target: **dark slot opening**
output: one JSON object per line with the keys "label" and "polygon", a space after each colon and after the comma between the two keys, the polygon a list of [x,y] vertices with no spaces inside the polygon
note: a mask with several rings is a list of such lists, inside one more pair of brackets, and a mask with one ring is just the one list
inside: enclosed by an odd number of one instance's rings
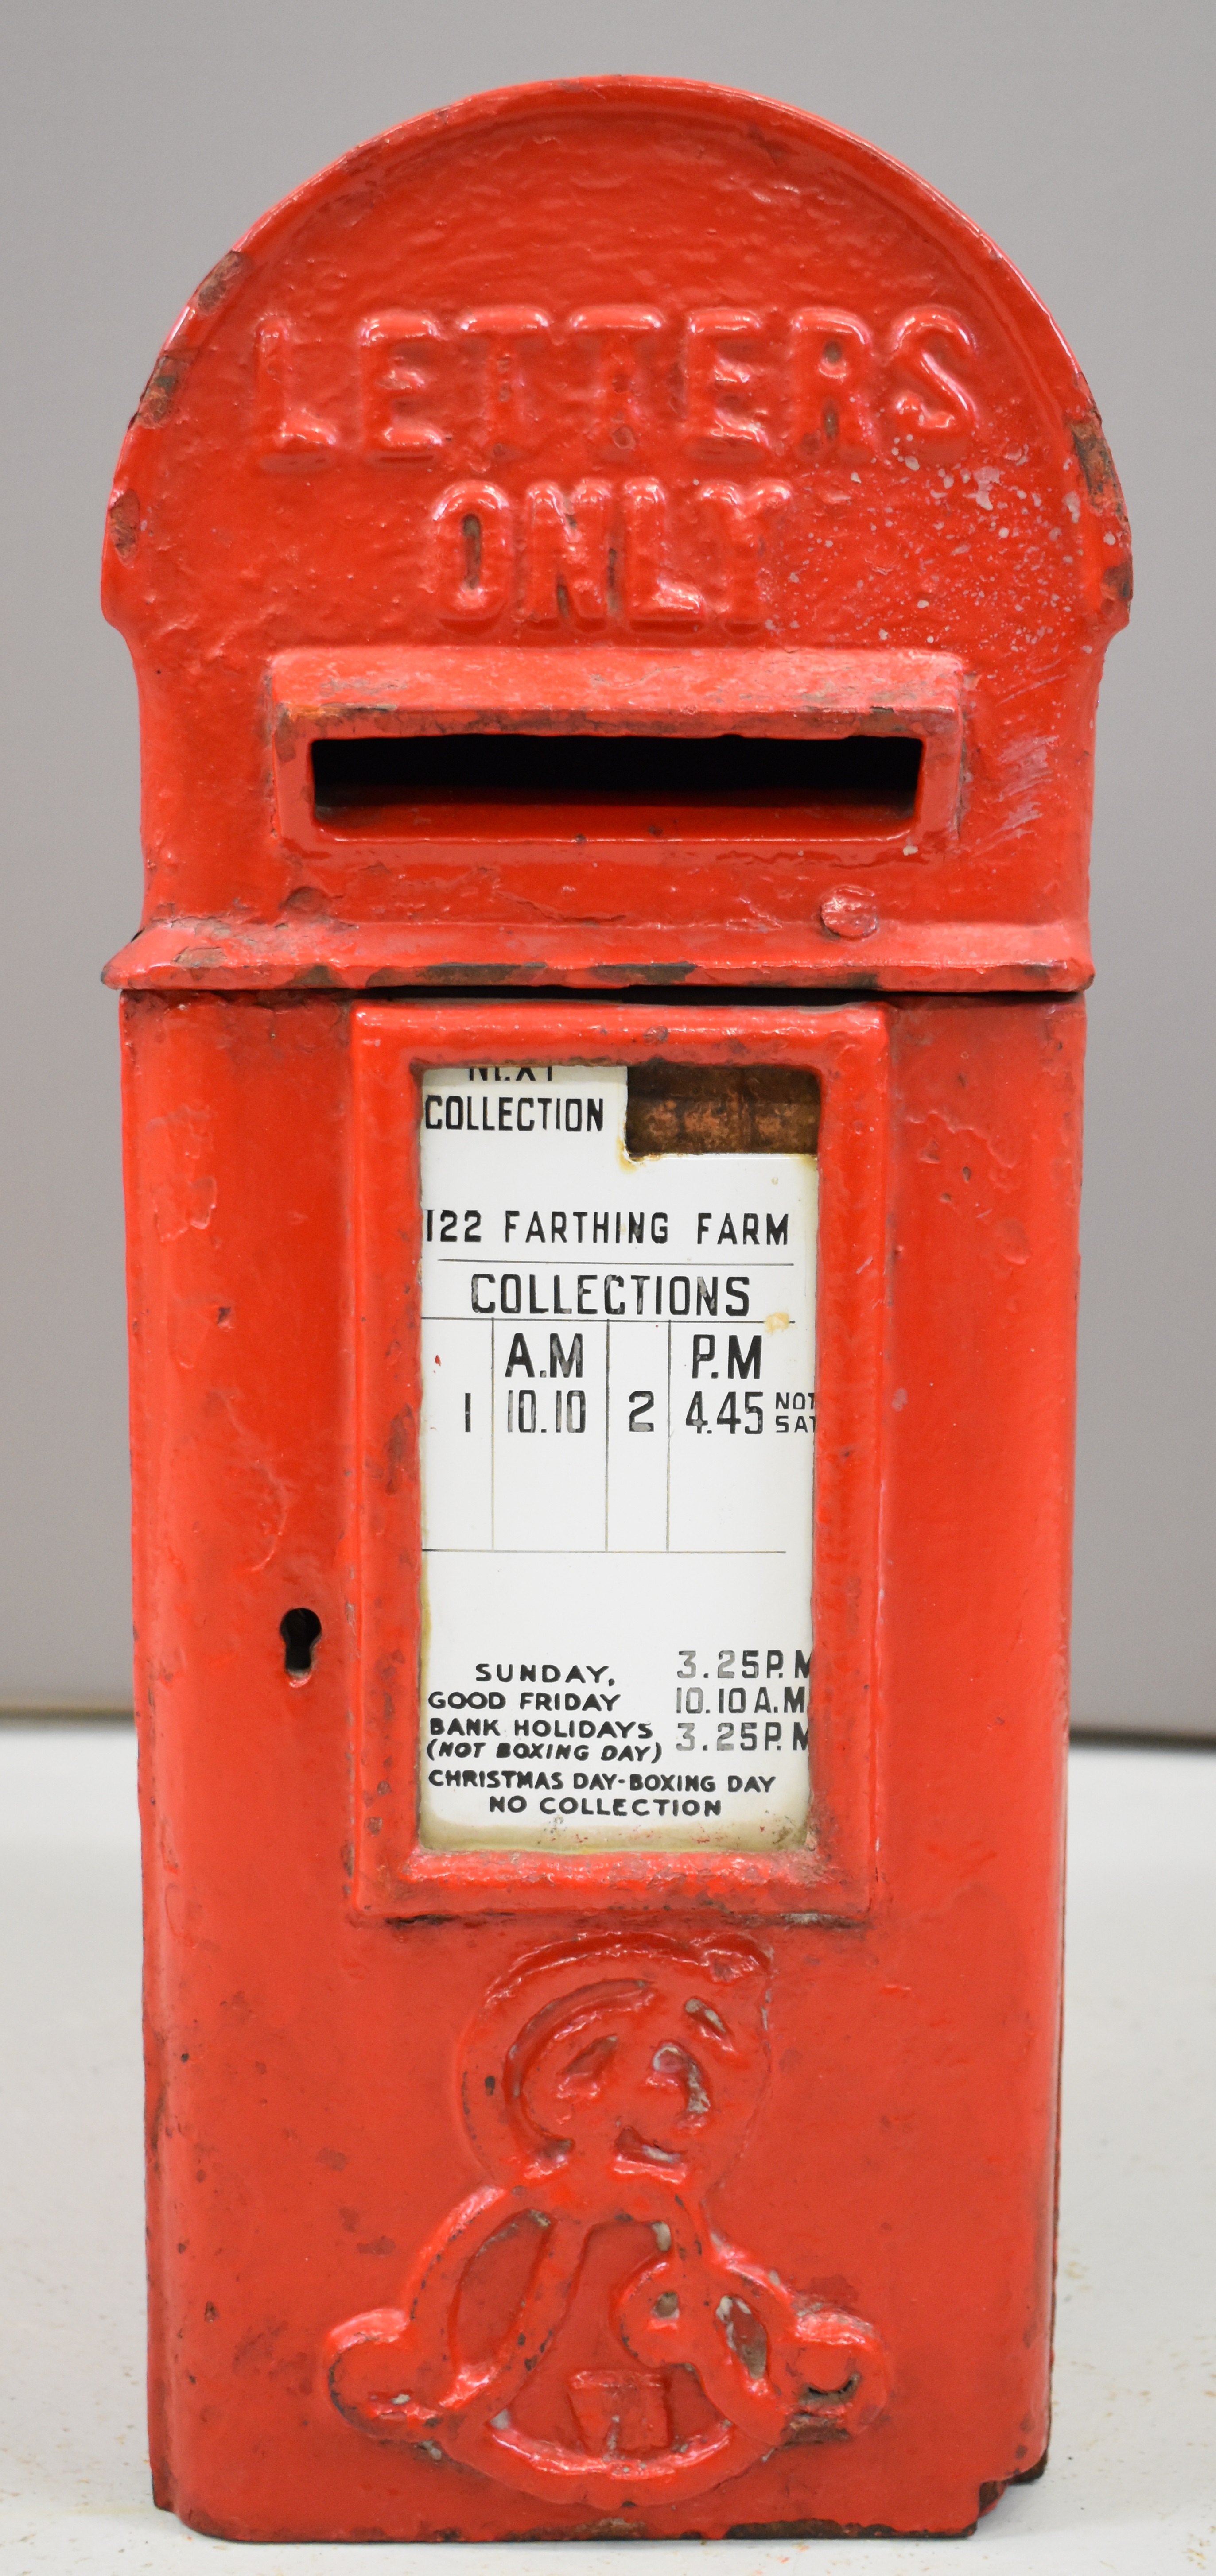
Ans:
{"label": "dark slot opening", "polygon": [[398,818],[398,828],[419,828],[419,807],[470,815],[476,807],[555,808],[602,809],[606,821],[623,811],[727,808],[737,829],[741,812],[846,819],[868,817],[875,829],[892,828],[914,810],[924,744],[912,737],[858,733],[835,740],[722,734],[711,737],[579,734],[478,733],[314,740],[311,749],[315,810],[319,821],[349,825],[357,813],[365,825],[374,812]]}
{"label": "dark slot opening", "polygon": [[279,1632],[284,1644],[284,1659],[286,1674],[293,1679],[301,1679],[311,1674],[314,1650],[322,1634],[322,1624],[316,1613],[308,1606],[290,1608],[279,1622]]}
{"label": "dark slot opening", "polygon": [[816,1153],[818,1141],[820,1097],[818,1078],[809,1071],[784,1067],[725,1067],[677,1064],[662,1060],[629,1068],[625,1147],[632,1158],[661,1153]]}

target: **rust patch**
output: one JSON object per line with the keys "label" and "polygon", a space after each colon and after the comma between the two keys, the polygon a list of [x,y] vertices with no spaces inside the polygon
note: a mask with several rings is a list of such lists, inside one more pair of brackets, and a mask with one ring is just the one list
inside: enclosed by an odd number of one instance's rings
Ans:
{"label": "rust patch", "polygon": [[[500,961],[440,961],[424,969],[420,980],[427,983],[496,983],[543,975],[546,971],[546,961],[534,960],[513,964]],[[368,979],[378,982],[379,976]]]}
{"label": "rust patch", "polygon": [[1071,437],[1089,498],[1096,508],[1112,507],[1126,527],[1126,512],[1122,492],[1098,414],[1092,411],[1086,415],[1069,423]]}
{"label": "rust patch", "polygon": [[681,982],[697,971],[694,963],[687,961],[670,962],[623,961],[616,964],[598,964],[590,970],[600,980],[618,984],[628,980],[661,985]]}
{"label": "rust patch", "polygon": [[385,1489],[389,1494],[398,1491],[411,1459],[414,1431],[413,1412],[407,1411],[395,1413],[390,1424],[386,1446],[388,1473],[385,1480]]}
{"label": "rust patch", "polygon": [[115,493],[110,502],[107,515],[108,532],[116,553],[124,564],[131,563],[138,547],[140,528],[140,508],[138,497],[133,490],[126,488]]}
{"label": "rust patch", "polygon": [[724,2536],[728,2540],[780,2540],[802,2538],[879,2539],[911,2539],[959,2538],[969,2536],[977,2527],[976,2520],[946,2530],[924,2527],[910,2530],[884,2524],[865,2525],[807,2518],[736,2525],[728,2528]]}
{"label": "rust patch", "polygon": [[633,1158],[662,1153],[815,1153],[818,1139],[820,1099],[818,1082],[812,1073],[788,1066],[701,1066],[660,1061],[629,1067],[625,1149]]}
{"label": "rust patch", "polygon": [[[1048,2462],[1049,2451],[1045,2448],[1035,2463],[1026,2469],[1015,2471],[1009,2483],[1015,2485],[1019,2485],[1036,2482],[1044,2476]],[[1121,1734],[1118,1742],[1124,1741]]]}
{"label": "rust patch", "polygon": [[176,351],[162,351],[143,391],[133,420],[141,425],[158,427],[164,423],[176,399],[195,354],[192,350],[185,349]]}
{"label": "rust patch", "polygon": [[341,980],[326,961],[319,960],[299,969],[291,978],[292,989],[341,987]]}
{"label": "rust patch", "polygon": [[230,250],[210,270],[196,290],[192,300],[197,310],[204,314],[211,314],[225,299],[251,265],[249,258],[238,250]]}

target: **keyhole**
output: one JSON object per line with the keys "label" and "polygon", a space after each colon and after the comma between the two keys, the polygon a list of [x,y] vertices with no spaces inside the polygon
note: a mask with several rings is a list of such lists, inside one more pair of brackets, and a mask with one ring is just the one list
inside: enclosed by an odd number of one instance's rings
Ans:
{"label": "keyhole", "polygon": [[322,1632],[321,1620],[310,1607],[296,1607],[288,1610],[279,1623],[279,1632],[283,1640],[285,1671],[290,1679],[301,1680],[311,1675],[314,1650]]}

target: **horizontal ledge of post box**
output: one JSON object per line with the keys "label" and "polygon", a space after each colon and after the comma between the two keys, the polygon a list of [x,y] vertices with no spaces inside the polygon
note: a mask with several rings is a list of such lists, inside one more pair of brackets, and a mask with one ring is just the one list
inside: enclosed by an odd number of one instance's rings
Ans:
{"label": "horizontal ledge of post box", "polygon": [[960,719],[963,665],[947,652],[858,648],[814,651],[761,646],[679,649],[460,645],[413,649],[297,648],[277,655],[270,666],[273,708],[291,725],[332,733],[385,729],[576,731],[713,731],[751,727],[757,731],[905,727],[923,719],[957,725]]}
{"label": "horizontal ledge of post box", "polygon": [[1093,979],[1087,928],[1083,918],[1033,923],[976,921],[882,922],[869,937],[840,937],[800,922],[757,939],[702,925],[615,924],[601,936],[586,923],[548,927],[543,943],[495,923],[448,924],[424,930],[397,922],[338,923],[313,915],[305,921],[258,924],[213,917],[152,922],[109,962],[102,980],[115,989],[303,990],[368,991],[570,987],[594,993],[659,987],[841,988],[854,991],[1079,991]]}

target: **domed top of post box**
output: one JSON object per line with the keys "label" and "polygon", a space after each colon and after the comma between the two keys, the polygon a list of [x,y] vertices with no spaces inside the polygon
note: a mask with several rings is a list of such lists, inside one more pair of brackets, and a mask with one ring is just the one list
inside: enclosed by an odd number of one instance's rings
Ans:
{"label": "domed top of post box", "polygon": [[107,972],[120,985],[257,987],[743,982],[887,988],[1075,988],[1089,976],[1086,893],[1094,707],[1104,646],[1126,617],[1131,578],[1123,502],[1086,383],[1034,293],[980,232],[921,181],[857,139],[789,108],[696,84],[611,78],[496,92],[399,128],[346,157],[268,214],[206,277],[164,345],[123,445],[105,541],[105,612],[129,640],[140,684],[147,899],[143,931]]}

